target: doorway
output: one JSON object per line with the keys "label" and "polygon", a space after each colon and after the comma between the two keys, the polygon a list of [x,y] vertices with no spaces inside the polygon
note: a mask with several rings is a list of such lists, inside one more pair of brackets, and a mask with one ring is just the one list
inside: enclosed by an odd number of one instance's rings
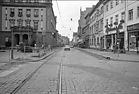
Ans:
{"label": "doorway", "polygon": [[23,43],[26,45],[28,45],[28,36],[29,35],[25,34],[23,36]]}
{"label": "doorway", "polygon": [[19,45],[20,39],[20,35],[19,34],[15,34],[15,45]]}

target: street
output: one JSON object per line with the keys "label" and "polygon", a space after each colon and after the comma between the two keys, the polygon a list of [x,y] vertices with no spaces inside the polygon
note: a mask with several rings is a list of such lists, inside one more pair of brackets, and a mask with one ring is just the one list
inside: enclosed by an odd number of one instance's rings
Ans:
{"label": "street", "polygon": [[[56,53],[54,57],[52,58],[47,62],[32,76],[30,80],[25,83],[18,91],[16,94],[139,94],[139,72],[138,74],[139,68],[138,63],[129,63],[117,61],[110,61],[96,58],[88,55],[80,51],[75,49],[71,49],[71,51],[66,51],[62,50]],[[45,60],[41,61],[45,63]]]}

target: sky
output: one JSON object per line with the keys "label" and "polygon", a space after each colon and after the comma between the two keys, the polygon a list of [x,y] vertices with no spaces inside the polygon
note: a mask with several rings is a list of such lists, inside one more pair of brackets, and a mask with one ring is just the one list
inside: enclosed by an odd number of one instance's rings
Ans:
{"label": "sky", "polygon": [[97,0],[73,0],[75,1],[71,0],[68,1],[64,0],[53,0],[53,8],[55,16],[57,16],[57,23],[56,27],[58,28],[55,28],[59,31],[59,35],[60,33],[61,35],[69,37],[71,41],[73,34],[73,32],[77,32],[78,28],[78,21],[80,17],[80,9],[83,10],[84,10],[88,7],[92,7],[92,5],[94,5],[99,1]]}

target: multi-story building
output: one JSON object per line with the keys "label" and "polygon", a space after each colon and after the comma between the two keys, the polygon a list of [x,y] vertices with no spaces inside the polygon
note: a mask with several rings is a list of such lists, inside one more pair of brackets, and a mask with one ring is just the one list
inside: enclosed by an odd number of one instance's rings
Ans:
{"label": "multi-story building", "polygon": [[22,42],[29,45],[38,44],[36,45],[40,46],[43,44],[47,44],[45,45],[51,44],[49,45],[54,45],[55,41],[56,41],[55,37],[56,29],[56,18],[53,11],[52,4],[52,0],[1,0],[0,3],[0,45],[10,46],[10,45],[12,41],[12,37],[13,35],[13,40],[14,46],[20,44],[20,42]]}
{"label": "multi-story building", "polygon": [[125,41],[126,33],[125,35],[126,29],[126,25],[125,16],[126,6],[125,8],[126,1],[120,0],[105,0],[104,5],[104,26],[105,42],[105,49],[109,49],[113,50],[116,45],[119,44],[119,48],[122,49],[126,48],[125,47]]}
{"label": "multi-story building", "polygon": [[[88,30],[88,26],[87,25],[89,21],[87,21],[86,16],[88,16],[88,13],[91,11],[92,8],[86,8],[86,10],[83,11],[80,9],[80,18],[78,22],[79,25],[78,27],[78,35],[80,40],[82,40],[84,43],[86,39],[85,39],[87,34],[86,34]],[[88,17],[87,17],[88,18]],[[86,28],[87,28],[87,29]],[[87,31],[86,31],[87,30]]]}
{"label": "multi-story building", "polygon": [[[135,51],[139,52],[139,1],[123,0],[99,0],[99,2],[92,8],[91,12],[87,12],[89,13],[85,15],[87,16],[83,16],[82,19],[84,18],[84,24],[80,30],[78,27],[78,31],[81,30],[82,30],[82,34],[81,32],[80,37],[85,38],[83,37],[87,34],[88,36],[88,27],[89,29],[89,43],[90,47],[95,48],[109,49],[111,50],[118,49],[123,52],[126,51]],[[81,17],[79,21],[80,23],[81,21]],[[79,23],[79,27],[81,27],[81,23],[80,25]],[[88,22],[88,17],[90,17],[89,20]],[[86,20],[87,23],[85,23]]]}
{"label": "multi-story building", "polygon": [[104,12],[103,8],[104,10],[103,5],[103,0],[101,0],[96,4],[97,5],[93,7],[92,10],[89,15],[90,15],[90,26],[89,24],[90,31],[90,35],[89,33],[90,36],[90,40],[89,38],[90,42],[90,47],[97,48],[101,49],[104,48],[104,39],[103,26],[103,22]]}
{"label": "multi-story building", "polygon": [[127,33],[126,41],[127,47],[129,51],[138,51],[139,49],[138,50],[139,44],[139,1],[134,0],[132,1],[127,1],[126,4],[126,16],[127,14],[126,18],[127,30],[126,35]]}
{"label": "multi-story building", "polygon": [[73,36],[72,45],[75,45],[75,47],[78,43],[78,38],[79,40],[78,33],[77,32],[73,32]]}
{"label": "multi-story building", "polygon": [[67,45],[69,45],[70,41],[68,37],[64,36],[61,36],[62,42],[62,44]]}

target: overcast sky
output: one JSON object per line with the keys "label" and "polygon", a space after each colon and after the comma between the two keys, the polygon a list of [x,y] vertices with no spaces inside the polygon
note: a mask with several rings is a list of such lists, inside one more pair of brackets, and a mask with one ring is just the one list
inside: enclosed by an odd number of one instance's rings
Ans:
{"label": "overcast sky", "polygon": [[78,21],[80,17],[80,7],[83,10],[85,10],[86,7],[92,7],[92,5],[94,5],[99,1],[97,0],[86,0],[82,1],[84,0],[80,1],[79,0],[75,1],[77,0],[74,1],[70,0],[72,1],[61,0],[57,0],[57,2],[54,0],[53,3],[53,7],[55,16],[57,16],[57,29],[61,35],[68,36],[70,39],[71,41],[73,32],[77,32],[78,25]]}

